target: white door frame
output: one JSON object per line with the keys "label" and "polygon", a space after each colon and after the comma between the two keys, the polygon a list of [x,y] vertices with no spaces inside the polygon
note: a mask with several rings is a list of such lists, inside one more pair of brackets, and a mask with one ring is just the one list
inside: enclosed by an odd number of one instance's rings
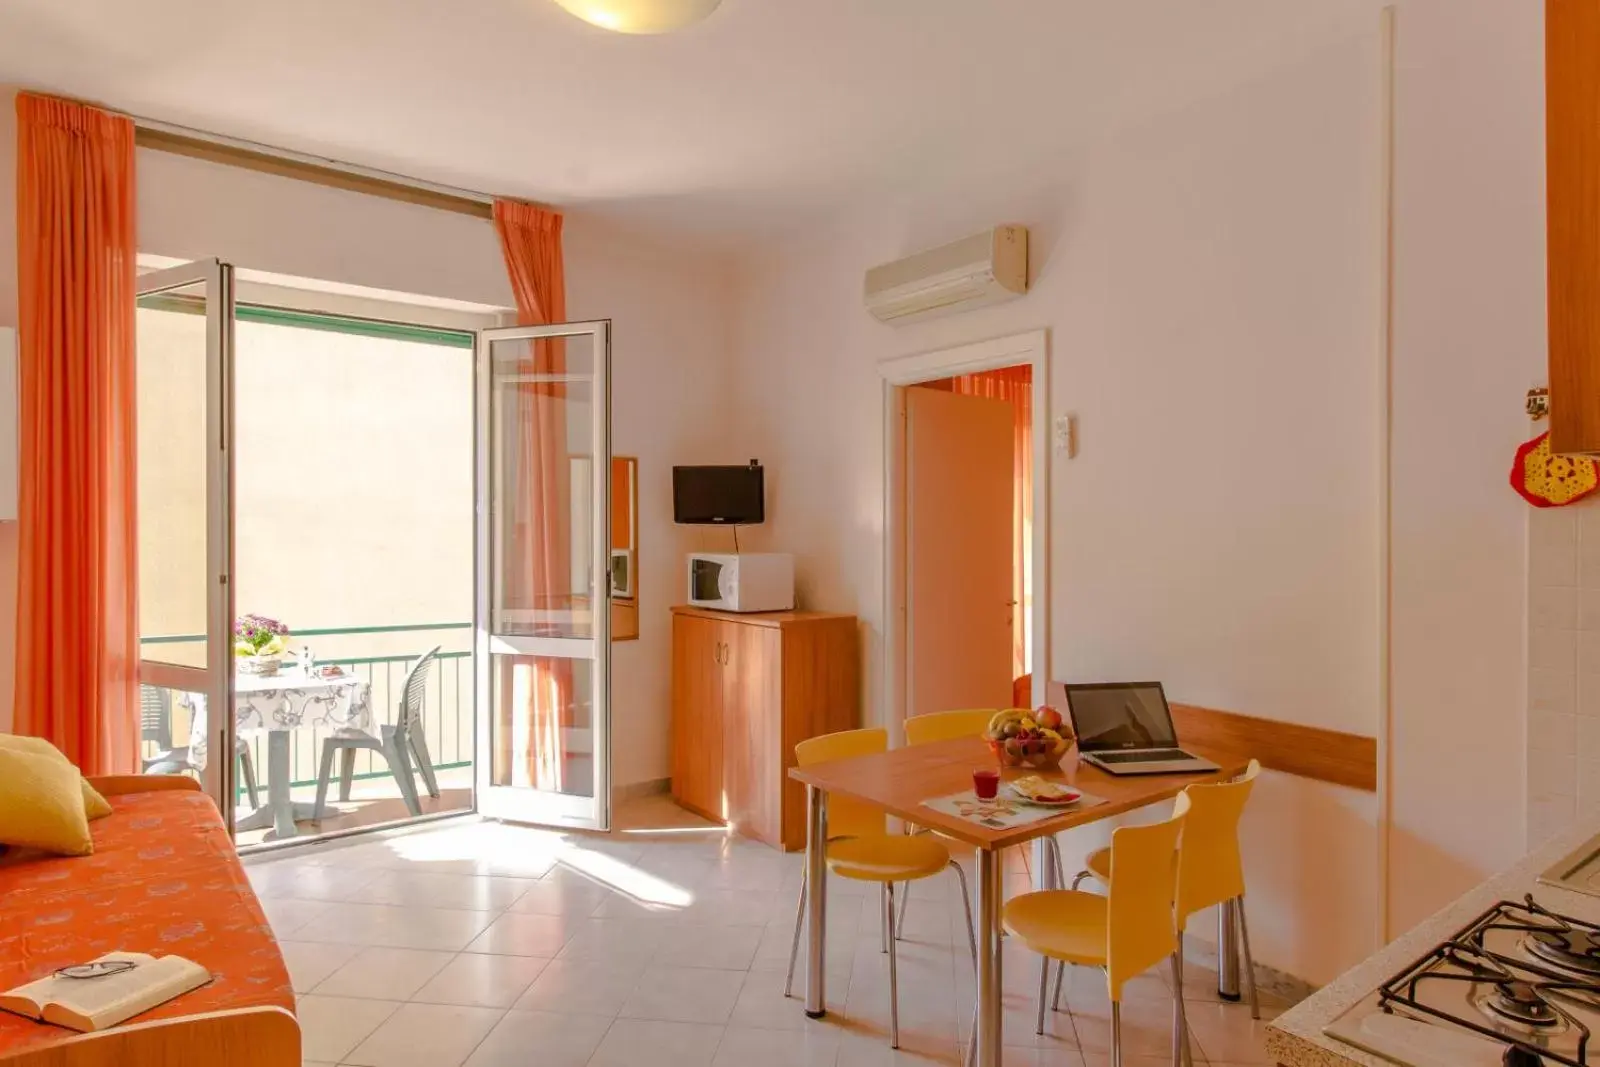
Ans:
{"label": "white door frame", "polygon": [[896,740],[906,714],[909,629],[906,600],[907,526],[905,499],[906,436],[905,388],[917,383],[1027,363],[1032,371],[1033,520],[1032,525],[1032,705],[1044,704],[1050,676],[1050,493],[1048,331],[1040,330],[885,360],[877,364],[883,383],[884,480],[884,572],[883,611],[886,658],[884,691],[885,723]]}

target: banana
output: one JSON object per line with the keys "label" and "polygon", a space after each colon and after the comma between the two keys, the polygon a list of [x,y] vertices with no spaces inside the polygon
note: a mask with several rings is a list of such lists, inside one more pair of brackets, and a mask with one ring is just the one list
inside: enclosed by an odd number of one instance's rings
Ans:
{"label": "banana", "polygon": [[1006,724],[1012,722],[1020,722],[1024,717],[1024,712],[1017,710],[1005,710],[997,713],[990,720],[986,731],[992,735],[998,735]]}

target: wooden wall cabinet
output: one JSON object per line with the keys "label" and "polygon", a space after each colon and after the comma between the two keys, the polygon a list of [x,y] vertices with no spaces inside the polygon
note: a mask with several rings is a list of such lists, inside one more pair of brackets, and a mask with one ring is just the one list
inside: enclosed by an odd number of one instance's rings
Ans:
{"label": "wooden wall cabinet", "polygon": [[790,851],[805,847],[804,788],[787,777],[796,743],[815,735],[855,728],[859,723],[859,677],[857,623],[854,616],[807,612],[738,614],[679,607],[673,609],[672,682],[672,791],[677,803],[714,821],[727,822],[741,834]]}
{"label": "wooden wall cabinet", "polygon": [[1546,23],[1548,368],[1550,396],[1550,446],[1555,453],[1600,453],[1600,5],[1593,0],[1546,0]]}

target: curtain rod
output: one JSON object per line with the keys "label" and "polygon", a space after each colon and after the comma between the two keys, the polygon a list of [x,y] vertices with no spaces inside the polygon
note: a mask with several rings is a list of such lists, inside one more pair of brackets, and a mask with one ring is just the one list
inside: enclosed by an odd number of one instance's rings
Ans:
{"label": "curtain rod", "polygon": [[488,194],[430,182],[395,173],[135,116],[129,116],[135,124],[135,142],[141,147],[356,192],[487,219],[492,218],[493,197]]}

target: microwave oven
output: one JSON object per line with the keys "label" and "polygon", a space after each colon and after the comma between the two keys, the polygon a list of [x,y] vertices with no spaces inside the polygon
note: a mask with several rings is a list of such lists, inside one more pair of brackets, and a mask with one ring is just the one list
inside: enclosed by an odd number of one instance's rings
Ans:
{"label": "microwave oven", "polygon": [[691,606],[733,612],[755,612],[792,610],[794,606],[793,555],[775,553],[727,554],[691,553],[687,559],[688,602]]}

